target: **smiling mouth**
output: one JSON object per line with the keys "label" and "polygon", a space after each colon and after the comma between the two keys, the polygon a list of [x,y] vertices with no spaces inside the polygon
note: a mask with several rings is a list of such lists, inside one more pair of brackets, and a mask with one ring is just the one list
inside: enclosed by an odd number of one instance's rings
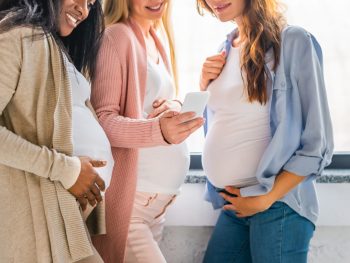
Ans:
{"label": "smiling mouth", "polygon": [[76,18],[70,14],[68,13],[66,13],[67,20],[69,24],[73,27],[76,27],[80,21],[80,20]]}
{"label": "smiling mouth", "polygon": [[231,3],[226,3],[228,4],[221,4],[216,6],[215,9],[217,12],[222,12],[223,11],[231,5]]}
{"label": "smiling mouth", "polygon": [[164,3],[163,1],[162,3],[156,4],[158,5],[151,6],[147,6],[146,8],[151,11],[156,12],[160,11]]}

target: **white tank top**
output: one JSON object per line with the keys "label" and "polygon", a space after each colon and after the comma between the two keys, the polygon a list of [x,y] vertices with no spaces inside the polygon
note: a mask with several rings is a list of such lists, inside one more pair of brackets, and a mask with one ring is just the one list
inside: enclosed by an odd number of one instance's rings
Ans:
{"label": "white tank top", "polygon": [[[137,191],[153,193],[174,194],[178,194],[180,187],[184,180],[189,168],[190,159],[186,143],[185,142],[177,145],[162,146],[147,148],[143,148],[139,150]],[[151,59],[148,59],[147,72],[147,78],[146,91],[144,103],[144,119],[153,111],[153,101],[160,98],[169,99],[174,99],[175,93],[173,82],[171,77],[166,68],[162,59],[159,59],[159,64],[154,63]]]}
{"label": "white tank top", "polygon": [[257,184],[257,180],[255,176],[256,170],[261,158],[271,139],[271,134],[269,122],[269,109],[268,104],[262,105],[257,102],[250,103],[248,100],[241,74],[240,63],[240,49],[232,47],[227,59],[226,63],[219,77],[209,85],[208,89],[211,94],[208,104],[208,107],[215,112],[209,131],[206,137],[203,155],[203,168],[210,182],[215,186],[221,188],[232,185],[238,187],[247,186]]}
{"label": "white tank top", "polygon": [[74,156],[86,156],[94,159],[107,161],[107,166],[100,168],[96,168],[96,170],[105,182],[107,188],[110,183],[114,162],[109,141],[103,129],[98,122],[91,111],[86,105],[86,101],[90,99],[91,89],[89,82],[85,78],[75,67],[73,64],[68,62],[67,68],[71,85],[73,105],[72,109],[73,153]]}

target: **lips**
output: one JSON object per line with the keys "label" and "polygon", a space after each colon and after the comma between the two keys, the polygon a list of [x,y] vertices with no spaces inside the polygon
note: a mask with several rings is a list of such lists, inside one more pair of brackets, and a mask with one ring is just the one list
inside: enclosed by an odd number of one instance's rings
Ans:
{"label": "lips", "polygon": [[80,21],[80,20],[76,18],[72,15],[68,13],[66,13],[66,16],[68,24],[75,28],[78,24]]}
{"label": "lips", "polygon": [[227,3],[225,4],[219,4],[214,7],[217,12],[222,12],[231,5],[231,3]]}
{"label": "lips", "polygon": [[156,4],[152,6],[146,6],[146,10],[147,9],[153,12],[157,12],[160,11],[164,3],[165,2],[161,2],[161,3]]}

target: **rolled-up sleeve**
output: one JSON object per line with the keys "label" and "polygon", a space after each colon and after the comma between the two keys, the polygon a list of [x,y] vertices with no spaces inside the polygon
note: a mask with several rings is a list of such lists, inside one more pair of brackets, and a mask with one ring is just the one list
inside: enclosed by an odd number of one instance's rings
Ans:
{"label": "rolled-up sleeve", "polygon": [[284,166],[283,169],[289,172],[302,176],[316,176],[320,175],[325,167],[330,164],[334,148],[332,126],[325,85],[323,70],[323,61],[321,48],[316,39],[310,34],[306,32],[300,32],[296,36],[294,43],[294,50],[297,50],[296,55],[293,59],[294,63],[291,70],[295,85],[298,90],[302,115],[302,130],[300,147],[293,155]]}

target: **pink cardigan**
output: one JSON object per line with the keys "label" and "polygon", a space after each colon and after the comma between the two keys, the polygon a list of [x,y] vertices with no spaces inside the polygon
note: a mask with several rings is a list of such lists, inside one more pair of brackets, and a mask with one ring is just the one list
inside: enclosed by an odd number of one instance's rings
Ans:
{"label": "pink cardigan", "polygon": [[[96,78],[93,82],[92,91],[92,102],[100,122],[110,141],[115,162],[111,183],[106,193],[106,219],[107,235],[93,237],[93,242],[96,248],[106,263],[123,263],[128,230],[136,188],[136,175],[138,159],[138,148],[168,144],[164,141],[158,118],[146,120],[142,119],[142,112],[146,86],[147,62],[147,56],[146,47],[141,29],[135,22],[129,19],[125,22],[115,24],[107,28],[102,39],[102,46],[98,57]],[[154,31],[152,31],[156,44],[170,73],[169,63],[164,49]]]}

